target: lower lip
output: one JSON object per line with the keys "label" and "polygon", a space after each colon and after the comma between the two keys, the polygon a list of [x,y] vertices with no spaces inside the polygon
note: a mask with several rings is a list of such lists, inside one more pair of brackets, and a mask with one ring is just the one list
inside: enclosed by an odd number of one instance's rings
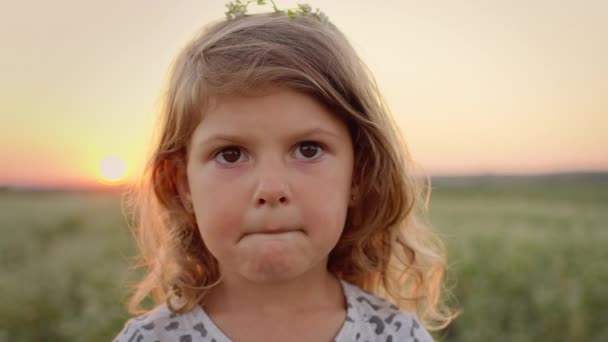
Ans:
{"label": "lower lip", "polygon": [[291,230],[289,231],[274,231],[262,232],[259,233],[263,234],[270,234],[268,235],[282,234],[295,232],[297,231]]}
{"label": "lower lip", "polygon": [[260,232],[256,232],[248,234],[249,235],[257,235],[255,234],[264,235],[279,235],[283,234],[294,233],[299,232],[299,230],[291,230],[287,231],[276,231]]}

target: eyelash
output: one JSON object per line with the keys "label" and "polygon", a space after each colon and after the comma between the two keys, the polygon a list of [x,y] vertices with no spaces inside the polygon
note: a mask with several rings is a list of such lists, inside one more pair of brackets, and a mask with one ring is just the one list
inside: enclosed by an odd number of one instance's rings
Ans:
{"label": "eyelash", "polygon": [[[307,145],[314,145],[320,150],[319,155],[308,159],[307,158],[303,160],[315,160],[321,157],[326,150],[325,145],[319,142],[315,141],[310,141],[306,140],[296,145],[296,149],[302,146]],[[242,148],[236,145],[231,145],[229,146],[224,146],[217,150],[213,154],[213,159],[216,160],[225,152],[229,150],[238,150],[242,153],[243,152]],[[238,162],[220,162],[220,164],[228,165],[232,165]]]}

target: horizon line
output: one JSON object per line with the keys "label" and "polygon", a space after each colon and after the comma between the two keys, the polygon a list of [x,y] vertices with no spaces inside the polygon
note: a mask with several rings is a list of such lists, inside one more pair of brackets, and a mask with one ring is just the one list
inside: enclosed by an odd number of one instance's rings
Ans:
{"label": "horizon line", "polygon": [[[453,179],[490,178],[512,177],[519,178],[535,178],[569,176],[605,176],[608,180],[608,170],[575,170],[571,171],[528,172],[481,172],[459,173],[429,173],[428,176],[432,179],[445,179],[449,178]],[[102,191],[111,192],[121,190],[125,190],[134,186],[133,182],[128,182],[113,184],[105,184],[99,183],[66,185],[66,184],[57,185],[45,184],[26,183],[14,184],[8,183],[0,184],[0,191],[32,192],[39,191]]]}

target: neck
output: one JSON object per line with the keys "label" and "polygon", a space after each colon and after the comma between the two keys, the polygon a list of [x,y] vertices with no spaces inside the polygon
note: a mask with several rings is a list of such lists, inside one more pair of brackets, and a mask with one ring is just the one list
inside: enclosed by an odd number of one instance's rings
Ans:
{"label": "neck", "polygon": [[236,274],[230,273],[225,273],[222,282],[212,289],[204,304],[205,310],[209,313],[225,313],[234,312],[260,314],[283,314],[332,309],[344,307],[344,296],[338,279],[324,268],[319,270],[313,270],[293,279],[271,282],[258,283],[250,281]]}

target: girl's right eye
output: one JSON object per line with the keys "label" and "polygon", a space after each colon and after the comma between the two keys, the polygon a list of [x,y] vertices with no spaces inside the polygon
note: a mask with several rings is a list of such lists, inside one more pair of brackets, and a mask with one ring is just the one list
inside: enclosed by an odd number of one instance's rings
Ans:
{"label": "girl's right eye", "polygon": [[214,159],[223,164],[229,164],[227,165],[233,164],[239,161],[244,155],[240,148],[235,146],[231,146],[222,149],[216,153]]}

